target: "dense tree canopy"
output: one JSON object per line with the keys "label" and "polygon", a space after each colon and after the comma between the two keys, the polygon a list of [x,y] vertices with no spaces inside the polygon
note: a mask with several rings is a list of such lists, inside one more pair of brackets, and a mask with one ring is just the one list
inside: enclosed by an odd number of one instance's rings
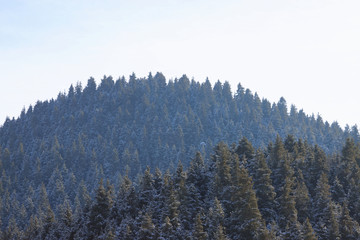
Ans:
{"label": "dense tree canopy", "polygon": [[[70,87],[68,93],[60,93],[56,99],[42,102],[23,110],[19,118],[6,121],[0,130],[0,235],[4,239],[73,239],[77,238],[122,239],[240,239],[245,237],[251,239],[302,239],[326,239],[340,237],[351,239],[359,235],[360,205],[357,200],[360,196],[360,161],[359,134],[356,126],[342,130],[337,123],[329,124],[319,117],[309,116],[292,105],[289,112],[284,98],[273,104],[239,85],[233,96],[229,83],[216,82],[213,87],[207,79],[203,84],[185,77],[167,81],[161,73],[145,78],[137,78],[134,73],[127,82],[124,77],[117,80],[105,76],[98,86],[92,77],[84,88],[79,84]],[[350,227],[346,228],[340,224],[346,222]]]}

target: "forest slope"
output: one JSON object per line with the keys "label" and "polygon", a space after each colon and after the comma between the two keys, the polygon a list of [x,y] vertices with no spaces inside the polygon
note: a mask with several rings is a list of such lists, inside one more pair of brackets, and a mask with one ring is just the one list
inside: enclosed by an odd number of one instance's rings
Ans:
{"label": "forest slope", "polygon": [[355,139],[355,143],[359,142],[359,134],[356,126],[342,130],[337,123],[324,122],[320,117],[308,116],[301,110],[292,105],[289,112],[285,99],[273,104],[239,85],[235,93],[231,92],[229,83],[217,82],[213,87],[207,79],[203,84],[189,79],[185,75],[178,79],[167,81],[160,72],[154,76],[150,75],[146,78],[137,78],[133,74],[127,82],[124,77],[117,80],[105,76],[97,87],[94,79],[90,78],[84,89],[80,84],[70,87],[67,93],[60,93],[57,98],[42,102],[23,110],[18,119],[8,119],[0,129],[0,171],[2,175],[0,179],[1,206],[0,211],[3,231],[13,219],[20,226],[25,226],[29,218],[39,211],[37,204],[45,196],[57,217],[60,210],[55,210],[63,203],[63,199],[68,199],[74,210],[81,189],[87,188],[90,196],[94,196],[100,179],[107,179],[118,187],[122,181],[122,176],[127,175],[132,180],[148,166],[152,169],[158,168],[162,171],[169,169],[172,174],[180,160],[187,167],[198,150],[207,164],[214,148],[221,140],[230,145],[245,136],[257,148],[267,149],[278,135],[284,139],[290,133],[297,139],[304,139],[304,144],[311,146],[317,145],[327,154],[339,152],[349,136]]}

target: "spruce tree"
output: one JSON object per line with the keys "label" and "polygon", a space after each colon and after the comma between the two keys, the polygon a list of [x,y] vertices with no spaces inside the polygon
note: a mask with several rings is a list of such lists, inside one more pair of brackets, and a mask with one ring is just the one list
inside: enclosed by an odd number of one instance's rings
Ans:
{"label": "spruce tree", "polygon": [[169,217],[167,215],[164,220],[164,222],[161,227],[160,238],[161,239],[170,239],[168,240],[176,239],[176,236],[172,225]]}
{"label": "spruce tree", "polygon": [[194,229],[193,232],[192,237],[193,235],[193,239],[200,240],[207,240],[208,236],[206,232],[204,230],[203,224],[201,219],[201,215],[198,213],[196,216]]}
{"label": "spruce tree", "polygon": [[102,179],[101,178],[99,185],[99,186],[96,192],[95,200],[92,206],[91,207],[89,218],[88,229],[92,236],[97,236],[105,229],[107,222],[107,220],[110,215],[110,211],[112,204],[112,200],[109,194],[104,187]]}
{"label": "spruce tree", "polygon": [[273,220],[275,220],[275,211],[276,207],[275,198],[276,194],[272,185],[271,175],[271,171],[268,166],[266,162],[265,157],[262,151],[258,150],[255,157],[256,165],[254,177],[254,187],[256,191],[256,195],[258,199],[258,206],[261,213],[265,221],[269,223]]}
{"label": "spruce tree", "polygon": [[238,154],[240,159],[244,156],[248,160],[253,158],[255,154],[255,150],[251,143],[250,143],[246,137],[243,137],[239,142],[239,144],[236,149],[236,153]]}
{"label": "spruce tree", "polygon": [[298,168],[295,184],[294,193],[296,205],[296,208],[298,212],[298,218],[300,222],[304,222],[306,218],[308,218],[310,215],[311,201],[308,189],[305,183],[304,176],[303,178],[302,171]]}
{"label": "spruce tree", "polygon": [[301,232],[301,226],[298,221],[295,198],[293,188],[294,183],[292,179],[287,176],[285,180],[285,184],[281,192],[282,192],[278,199],[280,209],[279,224],[280,228],[285,230],[283,233],[284,239],[302,239]]}
{"label": "spruce tree", "polygon": [[229,232],[229,236],[233,239],[254,239],[261,238],[267,235],[268,233],[264,225],[260,212],[258,208],[256,195],[253,189],[253,185],[252,180],[247,171],[243,166],[240,167],[238,160],[235,160],[235,167],[232,180],[234,189],[231,197],[232,207],[228,221],[227,228]]}
{"label": "spruce tree", "polygon": [[214,235],[214,240],[229,240],[229,239],[224,232],[224,230],[221,224],[219,224]]}
{"label": "spruce tree", "polygon": [[158,236],[158,234],[156,230],[155,225],[153,224],[151,215],[149,213],[145,213],[142,217],[142,219],[141,226],[137,235],[139,240],[156,240]]}
{"label": "spruce tree", "polygon": [[304,240],[317,240],[318,238],[316,236],[315,231],[314,231],[310,222],[308,218],[307,217],[303,225],[303,234]]}
{"label": "spruce tree", "polygon": [[215,174],[213,178],[214,192],[220,201],[222,201],[226,208],[230,208],[229,204],[230,204],[229,200],[231,197],[231,184],[232,186],[231,167],[232,156],[228,147],[225,143],[221,142],[215,147],[215,152],[212,156],[212,160],[215,166]]}
{"label": "spruce tree", "polygon": [[352,240],[359,239],[360,237],[360,227],[358,222],[354,221],[355,220],[351,218],[346,202],[342,205],[340,220],[339,221],[339,226],[340,226],[339,230],[341,238],[341,239],[348,240]]}
{"label": "spruce tree", "polygon": [[337,218],[334,207],[334,204],[330,196],[330,187],[328,183],[328,179],[327,174],[323,172],[320,177],[318,181],[317,186],[315,190],[316,193],[313,204],[313,220],[316,224],[315,223],[314,228],[318,235],[319,239],[336,239],[340,237],[339,231],[339,227],[338,223],[336,219]]}
{"label": "spruce tree", "polygon": [[209,181],[208,177],[206,173],[206,167],[203,159],[200,152],[196,152],[195,157],[191,162],[188,171],[187,178],[187,182],[188,186],[189,184],[193,185],[200,195],[200,201],[204,201],[205,198],[209,187]]}

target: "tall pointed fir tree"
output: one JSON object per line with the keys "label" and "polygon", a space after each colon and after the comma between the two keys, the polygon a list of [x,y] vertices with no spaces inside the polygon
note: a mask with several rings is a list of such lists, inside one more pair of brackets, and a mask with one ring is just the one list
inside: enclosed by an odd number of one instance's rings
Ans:
{"label": "tall pointed fir tree", "polygon": [[297,169],[296,177],[294,189],[294,193],[296,205],[296,208],[298,212],[298,217],[299,221],[303,223],[310,215],[311,201],[308,189],[305,182],[301,169]]}
{"label": "tall pointed fir tree", "polygon": [[253,181],[254,179],[254,186],[258,200],[258,206],[261,213],[265,221],[269,223],[275,219],[276,213],[275,214],[276,204],[275,200],[276,194],[274,188],[272,185],[271,175],[271,171],[267,164],[265,157],[262,151],[258,150],[254,160],[256,164],[255,167],[255,171]]}
{"label": "tall pointed fir tree", "polygon": [[96,237],[100,235],[105,229],[107,222],[108,219],[110,215],[110,210],[112,206],[112,201],[113,201],[110,194],[105,188],[103,185],[103,181],[101,178],[98,188],[96,192],[95,200],[91,208],[89,216],[88,231],[90,235],[90,237]]}
{"label": "tall pointed fir tree", "polygon": [[233,239],[266,239],[268,234],[265,224],[258,208],[256,195],[253,189],[253,185],[252,180],[247,171],[243,166],[240,166],[238,158],[235,161],[234,172],[232,176],[233,192],[231,197],[232,207],[226,228],[227,228],[229,233],[229,237]]}
{"label": "tall pointed fir tree", "polygon": [[301,225],[298,221],[297,212],[295,205],[296,205],[293,187],[294,183],[292,178],[286,177],[284,186],[282,188],[281,194],[278,199],[279,204],[280,208],[279,223],[280,228],[283,229],[282,235],[284,239],[291,240],[302,239],[301,229]]}
{"label": "tall pointed fir tree", "polygon": [[342,205],[340,220],[339,221],[339,226],[340,226],[339,230],[341,238],[341,239],[348,240],[352,240],[359,239],[360,237],[360,228],[359,223],[352,218],[351,217],[346,202]]}
{"label": "tall pointed fir tree", "polygon": [[327,174],[323,172],[320,177],[318,181],[317,186],[315,190],[316,193],[313,204],[313,220],[316,224],[314,226],[320,240],[324,239],[328,239],[333,240],[340,238],[339,230],[339,226],[336,218],[337,218],[335,210],[333,201],[331,200],[330,191],[330,187],[328,183],[328,179]]}
{"label": "tall pointed fir tree", "polygon": [[193,231],[192,238],[196,240],[206,240],[208,239],[208,235],[207,234],[204,230],[203,224],[201,219],[201,215],[199,212],[196,216],[194,229]]}
{"label": "tall pointed fir tree", "polygon": [[303,232],[303,236],[304,240],[316,240],[318,239],[315,233],[309,220],[309,218],[306,218],[305,223],[304,221],[302,232]]}
{"label": "tall pointed fir tree", "polygon": [[223,204],[226,209],[231,209],[231,204],[230,200],[231,196],[232,180],[231,173],[232,155],[228,147],[225,143],[221,142],[215,147],[215,151],[212,157],[212,161],[214,165],[214,169],[215,173],[212,179],[214,183],[213,182],[214,193]]}
{"label": "tall pointed fir tree", "polygon": [[156,229],[154,224],[153,223],[151,215],[147,212],[142,216],[142,219],[141,226],[137,234],[137,239],[142,240],[154,240],[158,239],[158,234],[157,229]]}

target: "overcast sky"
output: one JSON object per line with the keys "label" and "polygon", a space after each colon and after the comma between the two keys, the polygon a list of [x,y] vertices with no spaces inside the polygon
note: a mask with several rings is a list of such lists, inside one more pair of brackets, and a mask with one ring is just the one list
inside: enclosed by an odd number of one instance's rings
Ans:
{"label": "overcast sky", "polygon": [[168,79],[178,77],[184,74],[202,83],[207,76],[213,84],[216,80],[229,81],[234,92],[239,82],[246,88],[258,93],[260,97],[276,103],[282,95],[289,105],[294,104],[308,114],[319,114],[329,122],[338,121],[341,126],[360,124],[360,1],[356,0],[249,0],[245,1],[179,0],[128,1],[54,0],[0,0],[0,126],[7,116],[18,117],[22,108],[41,100],[56,98],[60,91],[67,91],[70,85],[80,81],[84,86],[91,75],[99,82],[103,75],[112,75],[115,79],[123,75],[127,77],[133,72],[139,77],[147,76],[149,72],[162,72]]}

